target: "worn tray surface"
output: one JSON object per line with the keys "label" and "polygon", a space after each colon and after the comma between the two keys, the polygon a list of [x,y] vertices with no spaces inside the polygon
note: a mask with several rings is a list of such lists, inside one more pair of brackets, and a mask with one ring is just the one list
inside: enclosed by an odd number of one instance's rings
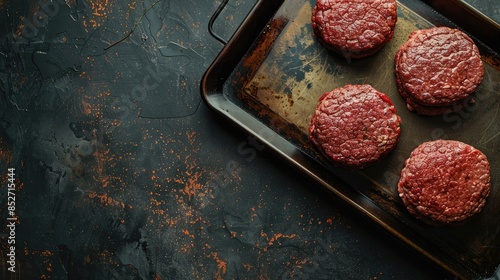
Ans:
{"label": "worn tray surface", "polygon": [[[500,240],[499,236],[500,224],[500,172],[500,124],[499,120],[500,100],[500,71],[491,62],[499,58],[490,50],[484,51],[485,73],[484,80],[476,92],[475,103],[456,113],[435,117],[420,116],[407,110],[404,100],[398,95],[394,74],[394,56],[399,46],[404,43],[413,30],[431,27],[437,24],[454,25],[446,20],[428,20],[429,10],[413,10],[398,1],[398,20],[394,38],[379,52],[371,57],[358,60],[349,60],[327,51],[312,35],[311,14],[314,1],[291,0],[285,2],[225,84],[224,93],[227,98],[267,125],[316,161],[336,174],[353,172],[331,167],[307,140],[307,128],[318,99],[324,92],[348,84],[369,84],[388,95],[393,101],[399,115],[403,118],[401,138],[396,148],[390,155],[374,165],[359,172],[370,183],[370,187],[358,182],[350,182],[352,186],[368,197],[376,204],[416,232],[428,243],[437,247],[450,259],[484,276],[491,275],[499,263]],[[492,190],[486,205],[481,213],[463,225],[454,227],[433,227],[425,225],[409,215],[397,194],[397,182],[405,160],[416,146],[423,142],[440,138],[459,140],[472,145],[484,152],[490,161],[492,176]],[[481,50],[488,49],[480,46]]]}

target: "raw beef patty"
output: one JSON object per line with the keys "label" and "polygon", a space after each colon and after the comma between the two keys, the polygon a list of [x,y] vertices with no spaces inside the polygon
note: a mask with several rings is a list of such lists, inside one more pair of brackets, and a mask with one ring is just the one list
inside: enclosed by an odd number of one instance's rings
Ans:
{"label": "raw beef patty", "polygon": [[413,151],[405,163],[398,186],[399,195],[409,211],[417,218],[431,224],[444,225],[455,224],[464,220],[481,211],[490,192],[490,165],[485,155],[477,149],[467,144],[453,140],[436,140],[421,144]]}
{"label": "raw beef patty", "polygon": [[397,20],[397,5],[395,0],[375,0],[359,1],[349,0],[345,1],[339,0],[317,0],[316,6],[313,8],[312,19],[312,26],[314,33],[319,40],[325,47],[346,57],[355,58],[365,57],[373,54],[382,48],[392,38]]}
{"label": "raw beef patty", "polygon": [[398,49],[395,58],[395,72],[398,89],[401,95],[406,101],[409,109],[423,115],[438,115],[459,110],[463,108],[469,97],[476,89],[483,79],[484,71],[482,61],[477,47],[468,35],[459,30],[446,27],[437,27],[429,29],[418,30],[411,33],[407,42]]}
{"label": "raw beef patty", "polygon": [[353,169],[362,168],[373,163],[391,151],[399,140],[401,119],[396,113],[395,107],[389,97],[368,85],[348,85],[335,89],[322,95],[312,117],[309,128],[309,138],[327,158],[337,165]]}

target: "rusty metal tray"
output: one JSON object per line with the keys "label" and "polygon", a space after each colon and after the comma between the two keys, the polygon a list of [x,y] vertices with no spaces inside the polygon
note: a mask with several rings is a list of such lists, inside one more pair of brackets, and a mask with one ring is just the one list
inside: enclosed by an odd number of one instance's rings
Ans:
{"label": "rusty metal tray", "polygon": [[[492,276],[500,263],[500,117],[500,65],[499,46],[495,45],[500,33],[500,27],[461,1],[448,1],[456,13],[460,10],[466,25],[457,25],[423,2],[404,0],[398,1],[398,20],[394,37],[381,51],[371,57],[358,60],[348,60],[325,50],[312,35],[310,16],[315,0],[262,1],[257,3],[239,28],[206,72],[201,83],[202,96],[207,105],[242,130],[260,139],[274,153],[315,181],[321,189],[337,196],[351,206],[441,267],[462,279],[478,279]],[[423,224],[408,213],[397,195],[397,182],[405,160],[413,149],[422,142],[439,138],[460,140],[481,149],[490,160],[492,175],[492,190],[483,211],[465,224],[453,227],[434,227]],[[475,39],[484,60],[485,72],[484,80],[476,92],[475,103],[459,112],[435,117],[420,116],[407,110],[405,102],[398,94],[394,74],[394,56],[397,49],[413,30],[440,25],[462,28]],[[361,171],[351,171],[331,166],[308,141],[307,128],[318,99],[324,92],[348,83],[367,83],[390,96],[403,120],[401,138],[395,150],[380,162]],[[432,5],[446,13],[446,5],[441,1],[430,1]],[[487,34],[481,34],[481,30],[488,30]]]}

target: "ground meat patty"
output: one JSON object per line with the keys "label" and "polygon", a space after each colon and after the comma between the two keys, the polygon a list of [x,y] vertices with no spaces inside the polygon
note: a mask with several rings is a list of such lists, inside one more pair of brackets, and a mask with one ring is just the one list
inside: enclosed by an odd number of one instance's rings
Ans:
{"label": "ground meat patty", "polygon": [[452,140],[438,140],[423,143],[415,149],[405,163],[398,186],[399,195],[409,211],[417,218],[431,224],[446,225],[455,224],[464,220],[481,211],[490,192],[490,165],[485,155],[477,149],[467,144]]}
{"label": "ground meat patty", "polygon": [[309,130],[310,139],[326,157],[339,166],[355,169],[364,167],[375,162],[394,148],[399,138],[401,118],[396,113],[395,107],[389,97],[368,85],[347,85],[343,87],[335,89],[322,95],[316,108],[310,123]]}
{"label": "ground meat patty", "polygon": [[395,74],[399,92],[407,102],[409,109],[424,115],[436,115],[459,110],[463,107],[463,101],[473,93],[481,82],[484,74],[483,64],[477,47],[468,35],[459,30],[446,27],[435,27],[428,29],[418,30],[411,33],[407,42],[398,49],[395,58]]}
{"label": "ground meat patty", "polygon": [[[436,116],[445,114],[455,112],[462,110],[465,106],[465,102],[459,102],[455,104],[447,106],[427,106],[419,104],[412,100],[407,92],[403,90],[401,86],[398,86],[399,93],[405,100],[407,104],[407,108],[411,111],[413,111],[419,114],[429,116]],[[401,82],[397,79],[398,84]]]}
{"label": "ground meat patty", "polygon": [[312,27],[315,35],[327,48],[340,54],[346,57],[355,58],[359,58],[371,55],[378,51],[392,38],[397,20],[397,5],[395,0],[368,0],[362,1],[346,0],[317,0],[316,6],[313,8],[312,19]]}

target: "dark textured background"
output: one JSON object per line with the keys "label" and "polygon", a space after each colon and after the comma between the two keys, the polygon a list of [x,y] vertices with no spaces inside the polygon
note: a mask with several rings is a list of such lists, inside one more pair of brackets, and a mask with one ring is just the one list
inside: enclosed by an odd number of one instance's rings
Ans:
{"label": "dark textured background", "polygon": [[[0,279],[376,279],[452,279],[448,275],[335,199],[322,196],[311,183],[268,155],[261,145],[222,122],[201,101],[199,87],[201,76],[223,46],[207,32],[208,19],[220,3],[209,1],[152,0],[136,1],[96,0],[12,1],[0,0],[0,172],[7,174],[7,168],[16,167],[16,235],[17,273],[8,272],[6,262],[8,228],[1,226]],[[253,1],[231,0],[215,25],[215,31],[228,39],[254,3]],[[2,175],[0,215],[3,222],[8,218],[6,177]],[[484,4],[492,17],[499,17],[499,2],[491,1]]]}
{"label": "dark textured background", "polygon": [[487,16],[494,20],[498,23],[500,23],[500,1],[496,0],[464,0],[472,6],[479,10]]}

